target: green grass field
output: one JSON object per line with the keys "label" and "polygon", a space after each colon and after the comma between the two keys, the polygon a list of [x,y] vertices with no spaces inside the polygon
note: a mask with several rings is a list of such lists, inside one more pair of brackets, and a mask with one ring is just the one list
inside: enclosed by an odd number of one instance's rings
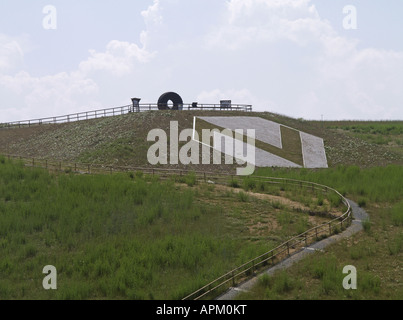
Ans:
{"label": "green grass field", "polygon": [[[296,210],[277,201],[256,198],[246,190],[258,190],[267,194],[281,192],[273,187],[269,189],[252,181],[245,182],[242,190],[233,191],[230,187],[209,185],[199,185],[192,175],[162,181],[158,177],[146,176],[141,172],[107,175],[52,174],[42,169],[28,168],[0,157],[0,299],[179,299],[235,267],[269,250],[292,236],[314,226],[308,211]],[[42,286],[42,268],[47,265],[55,266],[58,273],[58,290],[45,291]],[[328,210],[332,207],[310,203],[312,193],[304,195],[306,204],[318,210]],[[297,193],[289,191],[289,197],[296,197]],[[317,224],[323,219],[318,217]]]}
{"label": "green grass field", "polygon": [[[262,169],[256,174],[295,178],[326,183],[342,190],[344,194],[361,204],[370,215],[370,222],[364,222],[364,231],[329,247],[323,252],[318,252],[297,263],[287,270],[276,273],[273,277],[263,276],[258,283],[250,292],[241,294],[238,299],[266,300],[307,299],[371,299],[375,300],[390,299],[403,299],[403,181],[403,166],[389,166],[364,169],[356,167],[341,167],[334,169],[316,171],[298,170],[276,170]],[[343,268],[348,265],[354,265],[357,269],[357,290],[345,290],[342,285],[343,278],[347,275],[342,274]]]}
{"label": "green grass field", "polygon": [[[244,180],[235,179],[228,184],[233,188],[223,189],[216,185],[197,184],[193,176],[177,177],[165,181],[135,172],[123,174],[97,175],[52,174],[40,169],[27,168],[0,157],[0,299],[179,299],[240,264],[270,249],[296,233],[324,221],[319,215],[338,205],[337,199],[327,198],[320,194],[301,193],[265,185],[252,177]],[[317,253],[274,277],[263,279],[253,291],[239,297],[246,299],[403,299],[403,143],[403,122],[370,122],[348,121],[324,122],[295,119],[265,112],[251,114],[324,138],[330,169],[317,170],[259,169],[255,175],[300,179],[328,185],[360,204],[369,213],[370,221],[364,223],[365,231],[331,246],[323,253]],[[169,120],[179,120],[179,130],[192,127],[193,116],[214,116],[216,112],[150,112],[51,126],[34,127],[0,131],[0,152],[20,155],[29,158],[53,159],[66,161],[137,166],[145,166],[147,149],[151,144],[146,142],[147,131],[156,128],[169,129]],[[345,265],[356,265],[358,273],[358,291],[342,290],[342,270]],[[42,287],[44,265],[54,265],[58,272],[58,290],[45,292]],[[276,199],[257,197],[256,193],[272,196],[279,196],[304,206],[302,212]],[[214,166],[185,167],[180,169],[213,171]],[[233,166],[221,166],[216,170],[232,172]],[[229,112],[229,116],[244,116],[244,113]],[[308,212],[320,213],[314,219]]]}

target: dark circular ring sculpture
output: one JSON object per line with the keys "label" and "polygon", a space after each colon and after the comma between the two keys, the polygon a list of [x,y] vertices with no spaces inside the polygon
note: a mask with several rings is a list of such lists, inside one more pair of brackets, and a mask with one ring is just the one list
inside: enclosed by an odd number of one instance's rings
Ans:
{"label": "dark circular ring sculpture", "polygon": [[173,92],[168,92],[161,95],[161,96],[158,101],[158,106],[159,110],[170,110],[170,108],[168,106],[168,102],[172,100],[173,106],[171,110],[179,110],[179,106],[183,106],[183,101],[182,99],[177,93]]}

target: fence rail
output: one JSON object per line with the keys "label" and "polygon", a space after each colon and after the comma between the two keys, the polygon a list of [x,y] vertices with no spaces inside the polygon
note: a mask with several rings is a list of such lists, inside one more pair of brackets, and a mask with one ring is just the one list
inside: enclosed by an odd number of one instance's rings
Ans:
{"label": "fence rail", "polygon": [[[66,115],[37,119],[18,121],[6,123],[0,123],[0,128],[17,128],[34,126],[38,125],[53,124],[66,123],[115,116],[131,113],[151,111],[159,110],[157,104],[141,104],[137,106],[129,105],[118,107],[82,112]],[[210,111],[208,110],[217,111],[235,111],[252,112],[252,105],[234,104],[224,108],[219,104],[198,104],[196,108],[191,104],[184,104],[181,110],[204,111]]]}
{"label": "fence rail", "polygon": [[[286,186],[292,186],[300,188],[306,188],[313,191],[318,190],[326,193],[333,192],[340,198],[343,204],[347,208],[344,213],[337,217],[333,217],[330,221],[314,227],[288,240],[277,247],[247,262],[212,281],[206,285],[183,298],[183,300],[198,300],[220,290],[224,290],[246,279],[268,265],[273,265],[300,250],[321,239],[340,231],[350,225],[353,218],[350,204],[345,197],[336,190],[327,186],[311,182],[291,179],[268,177],[253,176],[253,178],[262,182],[273,184],[280,184]],[[9,159],[17,159],[23,162],[27,166],[44,168],[50,170],[71,172],[89,174],[99,173],[130,172],[141,171],[146,174],[157,175],[162,178],[174,175],[186,175],[190,173],[194,174],[199,181],[219,183],[229,182],[231,178],[242,178],[228,173],[223,173],[174,169],[131,167],[109,165],[76,163],[68,163],[61,161],[52,161],[44,159],[29,158],[13,155],[4,155]]]}
{"label": "fence rail", "polygon": [[232,270],[185,297],[183,300],[199,300],[208,295],[220,289],[224,290],[231,285],[234,286],[241,281],[245,280],[258,271],[270,264],[272,266],[281,261],[292,254],[297,252],[315,242],[323,238],[330,236],[351,224],[352,218],[352,210],[348,201],[336,190],[323,185],[302,181],[278,178],[272,178],[256,177],[264,180],[269,183],[289,183],[296,184],[302,187],[322,190],[325,192],[335,192],[341,199],[347,210],[339,217],[334,218],[330,221],[310,229],[292,238],[273,249],[255,258]]}

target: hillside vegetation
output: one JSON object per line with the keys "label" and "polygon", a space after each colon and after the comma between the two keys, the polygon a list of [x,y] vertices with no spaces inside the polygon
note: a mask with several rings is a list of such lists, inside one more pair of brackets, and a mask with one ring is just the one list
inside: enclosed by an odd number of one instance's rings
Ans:
{"label": "hillside vegetation", "polygon": [[[277,186],[270,187],[250,181],[239,185],[244,190],[221,186],[203,184],[199,185],[192,175],[162,180],[156,176],[147,176],[140,172],[105,175],[52,174],[43,169],[27,168],[21,163],[15,163],[0,157],[0,299],[180,299],[230,270],[277,246],[291,237],[328,220],[323,214],[343,211],[343,206],[324,195],[296,190],[285,193]],[[42,286],[42,268],[47,265],[55,266],[58,273],[58,290],[45,291]],[[249,191],[256,188],[266,197],[258,197]],[[321,197],[321,204],[314,199]]]}
{"label": "hillside vegetation", "polygon": [[[131,166],[148,166],[147,151],[154,142],[147,142],[147,136],[150,130],[157,128],[162,129],[169,134],[170,121],[178,121],[179,131],[193,127],[193,116],[258,116],[314,135],[324,139],[329,166],[334,167],[341,164],[346,165],[357,165],[361,167],[382,166],[389,164],[403,164],[402,150],[403,146],[399,145],[392,149],[385,145],[381,145],[351,134],[348,130],[336,129],[337,123],[316,122],[290,118],[266,112],[262,113],[228,112],[222,113],[215,111],[161,111],[151,111],[153,112],[135,113],[113,117],[55,125],[43,125],[9,130],[5,129],[0,130],[0,152],[15,155],[45,159]],[[183,166],[179,165],[171,167],[195,170],[211,170],[234,172],[234,167],[226,165],[216,166],[201,165],[197,166]],[[395,125],[402,127],[403,121]]]}
{"label": "hillside vegetation", "polygon": [[[341,204],[318,194],[267,187],[251,177],[243,181],[231,180],[227,186],[197,184],[193,175],[165,180],[138,172],[107,175],[78,175],[71,173],[50,173],[44,170],[28,168],[0,156],[0,299],[179,299],[240,264],[265,252],[286,239],[326,220],[326,214]],[[321,183],[336,189],[365,208],[372,220],[364,222],[365,231],[338,243],[271,278],[263,278],[255,289],[240,298],[249,299],[403,299],[403,271],[401,263],[403,259],[403,148],[401,143],[403,122],[319,122],[294,119],[270,113],[248,113],[226,112],[220,115],[258,116],[324,138],[330,168],[318,170],[261,168],[254,173],[259,176],[284,177]],[[53,160],[132,166],[147,166],[147,150],[153,143],[146,141],[148,132],[158,127],[169,132],[170,121],[179,121],[179,130],[192,127],[193,116],[217,116],[217,112],[169,112],[149,112],[71,123],[0,130],[0,153]],[[53,292],[42,290],[42,267],[49,264],[57,266],[59,289]],[[342,270],[345,265],[355,265],[358,271],[358,291],[347,291],[342,288]],[[233,172],[234,167],[225,165],[215,166],[184,166],[183,169]]]}

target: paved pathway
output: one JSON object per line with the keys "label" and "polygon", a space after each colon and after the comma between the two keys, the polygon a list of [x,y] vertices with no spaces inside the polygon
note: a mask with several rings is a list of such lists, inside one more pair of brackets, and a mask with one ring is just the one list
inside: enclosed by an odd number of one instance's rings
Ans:
{"label": "paved pathway", "polygon": [[260,277],[265,274],[272,275],[278,270],[288,268],[294,263],[302,259],[306,256],[313,253],[318,250],[322,250],[329,245],[338,241],[344,238],[348,238],[354,234],[363,230],[362,221],[363,221],[369,218],[368,214],[354,202],[348,199],[352,209],[354,219],[350,227],[349,227],[344,231],[315,243],[308,247],[296,253],[257,276],[243,283],[236,287],[230,289],[225,293],[218,297],[217,300],[233,300],[237,296],[239,292],[250,290],[257,282]]}

